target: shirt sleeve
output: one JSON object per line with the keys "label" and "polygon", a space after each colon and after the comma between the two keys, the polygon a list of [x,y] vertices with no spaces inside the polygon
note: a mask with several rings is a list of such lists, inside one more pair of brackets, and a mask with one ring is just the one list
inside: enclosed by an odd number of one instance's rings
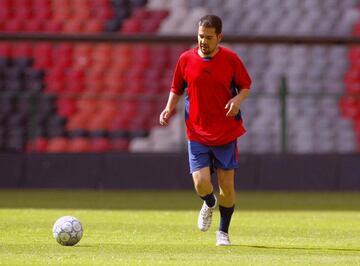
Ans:
{"label": "shirt sleeve", "polygon": [[181,67],[181,56],[178,61],[174,72],[171,88],[171,92],[172,92],[178,95],[182,95],[184,92],[185,87],[185,83]]}
{"label": "shirt sleeve", "polygon": [[235,62],[235,72],[234,77],[235,83],[239,90],[240,90],[243,88],[250,89],[251,85],[252,82],[247,70],[246,69],[243,63],[238,56],[235,56],[234,60]]}

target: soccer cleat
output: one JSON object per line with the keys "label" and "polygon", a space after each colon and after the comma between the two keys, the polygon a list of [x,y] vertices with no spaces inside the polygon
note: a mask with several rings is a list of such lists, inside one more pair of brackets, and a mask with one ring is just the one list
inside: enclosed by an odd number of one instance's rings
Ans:
{"label": "soccer cleat", "polygon": [[230,246],[231,244],[229,237],[230,236],[226,233],[221,231],[217,231],[216,234],[216,246]]}
{"label": "soccer cleat", "polygon": [[204,232],[209,230],[210,227],[212,222],[212,218],[213,212],[216,206],[217,200],[215,195],[214,194],[215,199],[215,203],[213,207],[208,207],[205,201],[204,201],[201,209],[199,213],[198,220],[198,228],[202,231]]}

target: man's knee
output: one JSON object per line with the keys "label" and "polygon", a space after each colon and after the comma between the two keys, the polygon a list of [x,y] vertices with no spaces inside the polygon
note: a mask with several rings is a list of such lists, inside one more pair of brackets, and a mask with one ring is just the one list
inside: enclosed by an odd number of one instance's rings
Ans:
{"label": "man's knee", "polygon": [[210,170],[207,168],[203,168],[193,173],[193,179],[195,188],[197,191],[201,191],[208,188],[210,185],[211,187],[211,181]]}

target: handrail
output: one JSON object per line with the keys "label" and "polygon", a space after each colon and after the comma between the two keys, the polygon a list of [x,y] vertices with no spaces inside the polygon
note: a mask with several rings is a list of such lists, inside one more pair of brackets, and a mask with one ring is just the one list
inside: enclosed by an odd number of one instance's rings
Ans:
{"label": "handrail", "polygon": [[[196,42],[196,34],[192,35],[173,35],[153,34],[139,33],[133,34],[111,33],[98,33],[94,34],[82,33],[71,34],[63,33],[18,33],[0,32],[0,41],[9,41],[20,42],[24,41],[45,42],[91,42],[95,43],[104,42],[117,42],[136,43],[140,42],[153,43],[192,43]],[[246,44],[250,43],[273,44],[290,44],[319,45],[351,45],[360,44],[360,37],[352,36],[311,36],[299,35],[295,36],[281,35],[225,35],[223,41],[227,43],[237,43]]]}

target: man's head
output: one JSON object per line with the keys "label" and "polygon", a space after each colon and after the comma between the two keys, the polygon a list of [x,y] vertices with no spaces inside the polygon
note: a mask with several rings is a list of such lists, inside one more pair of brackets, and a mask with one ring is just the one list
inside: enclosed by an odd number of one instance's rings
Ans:
{"label": "man's head", "polygon": [[211,56],[213,52],[215,52],[222,38],[222,23],[221,19],[217,16],[213,15],[206,15],[201,18],[199,22],[198,35],[198,44],[202,54]]}

